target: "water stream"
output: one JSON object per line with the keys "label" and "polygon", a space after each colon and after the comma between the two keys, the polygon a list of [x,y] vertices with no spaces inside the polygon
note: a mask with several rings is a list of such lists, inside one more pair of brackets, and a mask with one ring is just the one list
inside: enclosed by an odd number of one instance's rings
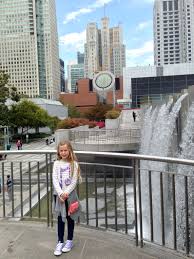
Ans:
{"label": "water stream", "polygon": [[[144,121],[142,129],[142,134],[140,150],[140,154],[167,157],[175,152],[171,149],[174,147],[173,142],[176,137],[176,120],[181,108],[181,103],[188,94],[183,94],[174,104],[172,99],[168,103],[158,107],[153,108],[151,107],[145,112]],[[164,172],[169,169],[167,163],[141,161],[141,180],[143,193],[142,194],[143,233],[145,238],[150,239],[150,221],[148,183],[148,170],[152,170],[152,184],[153,206],[153,219],[154,241],[162,245],[161,222],[160,185],[160,172]],[[170,187],[171,183],[171,176],[163,174],[164,191],[165,221],[165,235],[166,243],[172,246],[172,195]],[[194,156],[193,142],[194,122],[194,105],[192,105],[188,113],[186,125],[182,135],[181,152],[177,157],[186,158],[190,158]],[[176,187],[176,196],[178,201],[177,206],[177,211],[184,211],[183,198],[182,200],[184,190],[181,187],[183,183],[181,178],[177,176]],[[184,235],[182,225],[185,223],[182,217],[182,213],[177,213],[177,220],[179,225],[177,228],[178,243],[183,243],[183,237]],[[177,170],[179,174],[184,168],[179,166]],[[182,192],[179,192],[180,188]]]}

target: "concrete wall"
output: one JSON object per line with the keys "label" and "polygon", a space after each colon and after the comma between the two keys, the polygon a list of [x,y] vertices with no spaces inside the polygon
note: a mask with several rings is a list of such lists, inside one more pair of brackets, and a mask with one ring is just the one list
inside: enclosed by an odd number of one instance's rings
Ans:
{"label": "concrete wall", "polygon": [[118,129],[119,128],[119,124],[120,120],[119,118],[115,119],[106,119],[105,122],[105,126],[106,130],[113,129]]}
{"label": "concrete wall", "polygon": [[57,147],[59,143],[59,142],[65,140],[69,140],[69,129],[59,129],[55,131],[55,143]]}

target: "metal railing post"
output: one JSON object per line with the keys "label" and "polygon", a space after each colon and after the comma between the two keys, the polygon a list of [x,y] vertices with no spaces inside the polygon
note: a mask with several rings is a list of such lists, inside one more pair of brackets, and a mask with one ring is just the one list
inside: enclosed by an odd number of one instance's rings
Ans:
{"label": "metal railing post", "polygon": [[140,167],[140,162],[138,159],[136,162],[137,169],[135,170],[137,170],[138,182],[138,194],[139,210],[139,220],[140,236],[140,246],[143,247],[143,229],[142,214],[142,204],[141,189],[141,182]]}
{"label": "metal railing post", "polygon": [[49,206],[50,208],[49,203],[49,177],[48,173],[49,175],[48,170],[48,155],[47,153],[45,158],[46,160],[46,187],[47,201],[47,226],[49,227],[50,223],[49,210]]}
{"label": "metal railing post", "polygon": [[137,172],[136,161],[134,158],[132,161],[133,178],[133,184],[134,200],[134,215],[135,231],[135,236],[136,246],[138,246],[138,227],[137,212],[137,199],[136,184]]}

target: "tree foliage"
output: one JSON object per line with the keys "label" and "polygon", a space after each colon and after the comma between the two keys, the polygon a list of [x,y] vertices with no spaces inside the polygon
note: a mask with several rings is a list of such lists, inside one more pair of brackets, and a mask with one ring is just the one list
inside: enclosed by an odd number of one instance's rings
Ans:
{"label": "tree foliage", "polygon": [[88,118],[90,120],[95,120],[99,121],[100,120],[104,120],[105,118],[105,116],[106,112],[112,109],[112,105],[105,104],[99,103],[96,104],[96,105],[91,108],[86,112],[84,113],[84,117]]}
{"label": "tree foliage", "polygon": [[46,111],[35,104],[31,101],[27,100],[24,100],[20,102],[20,103],[12,105],[10,112],[10,121],[15,127],[19,127],[24,128],[24,127],[29,128],[37,128],[42,127],[49,126],[51,121],[52,117],[50,117]]}
{"label": "tree foliage", "polygon": [[1,71],[0,72],[0,105],[5,104],[6,101],[9,96],[9,88],[7,87],[9,79],[9,77],[5,72]]}
{"label": "tree foliage", "polygon": [[120,110],[116,109],[112,109],[112,110],[107,111],[105,115],[106,119],[114,119],[118,118],[120,114]]}
{"label": "tree foliage", "polygon": [[80,113],[78,109],[77,110],[76,106],[72,105],[68,105],[68,117],[73,118],[79,118],[80,117]]}
{"label": "tree foliage", "polygon": [[9,75],[4,72],[5,71],[0,71],[0,104],[5,104],[6,100],[9,98],[13,100],[14,101],[18,102],[20,100],[20,96],[17,92],[17,91],[16,87],[10,86],[9,83]]}
{"label": "tree foliage", "polygon": [[60,121],[58,117],[54,116],[56,117],[51,117],[49,121],[48,127],[52,130],[53,133],[55,129],[56,129],[59,122]]}
{"label": "tree foliage", "polygon": [[9,75],[4,72],[5,71],[0,71],[0,125],[10,125],[9,118],[10,113],[8,108],[5,103],[7,102],[5,101],[9,98],[17,102],[20,100],[20,96],[17,92],[17,90],[15,87],[11,87],[9,84]]}

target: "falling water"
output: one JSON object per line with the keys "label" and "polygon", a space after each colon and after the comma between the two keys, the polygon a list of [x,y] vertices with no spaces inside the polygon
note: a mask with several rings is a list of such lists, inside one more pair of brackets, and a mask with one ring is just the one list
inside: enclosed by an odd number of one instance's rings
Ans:
{"label": "falling water", "polygon": [[[177,117],[180,110],[182,100],[189,94],[183,94],[177,101],[172,108],[172,100],[169,101],[168,104],[164,104],[159,108],[155,108],[152,112],[151,108],[145,113],[144,126],[143,125],[140,153],[147,155],[152,155],[164,157],[168,156],[171,145],[173,138],[173,133],[175,128],[176,122]],[[143,161],[141,164],[141,176],[142,190],[146,190],[142,194],[142,207],[144,234],[145,239],[149,237],[150,228],[149,230],[150,223],[149,219],[150,217],[148,203],[149,205],[148,184],[148,170],[152,170],[152,193],[154,198],[153,203],[153,219],[154,237],[154,241],[161,244],[161,232],[160,225],[161,227],[160,190],[160,180],[159,173],[166,171],[166,163],[151,162],[147,162]],[[164,192],[164,203],[167,207],[169,195],[167,188]],[[168,186],[165,182],[168,183],[168,176],[164,177],[164,186]],[[167,218],[170,216],[166,214],[165,217]]]}
{"label": "falling water", "polygon": [[[187,115],[185,127],[183,131],[181,145],[180,143],[180,147],[181,153],[180,151],[179,157],[185,159],[189,159],[194,160],[194,142],[193,144],[194,136],[194,102],[193,102],[190,107]],[[183,244],[185,228],[185,219],[184,214],[185,210],[184,191],[183,185],[184,187],[184,177],[178,176],[178,180],[176,182],[177,211],[181,211],[177,215],[177,242],[178,246],[182,249],[184,249]],[[193,179],[194,178],[190,177],[188,178],[189,200],[189,204],[190,212],[189,210],[190,215],[194,215],[193,214],[191,210],[193,210],[192,201]],[[182,175],[183,171],[187,173],[187,175],[192,176],[193,174],[193,167],[189,166],[179,165],[178,168],[178,174]],[[191,239],[193,240],[194,236],[193,230],[191,227]],[[193,218],[190,218],[190,224],[192,219]],[[193,242],[191,242],[191,245],[193,245]]]}

